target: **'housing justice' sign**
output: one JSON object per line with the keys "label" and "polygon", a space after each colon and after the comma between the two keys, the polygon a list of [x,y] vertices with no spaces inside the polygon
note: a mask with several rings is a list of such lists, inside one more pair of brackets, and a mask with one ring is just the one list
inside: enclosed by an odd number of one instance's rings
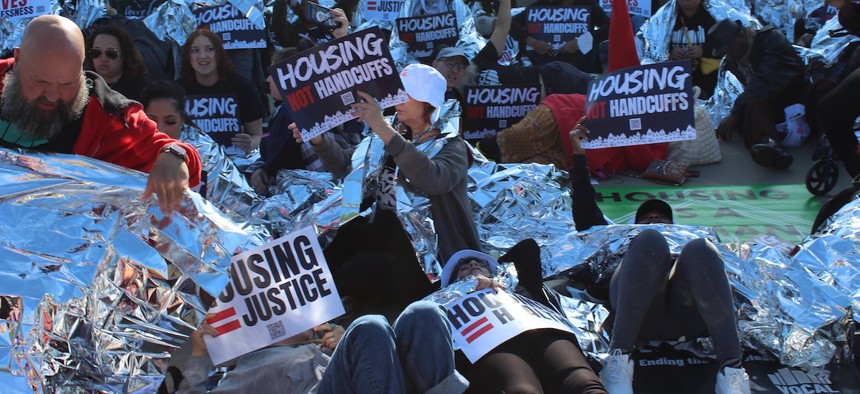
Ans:
{"label": "'housing justice' sign", "polygon": [[695,101],[692,92],[691,64],[686,60],[631,67],[612,72],[590,83],[587,95],[586,112],[587,119],[586,124],[590,132],[588,141],[582,144],[584,148],[591,149],[696,139],[694,108]]}
{"label": "'housing justice' sign", "polygon": [[220,295],[216,305],[208,311],[216,315],[206,321],[220,333],[215,337],[203,336],[212,361],[216,365],[290,337],[342,315],[344,311],[338,292],[313,229],[308,227],[233,257],[229,284]]}
{"label": "'housing justice' sign", "polygon": [[381,30],[376,26],[316,46],[270,67],[269,71],[286,103],[286,107],[306,141],[354,118],[350,105],[361,99],[356,92],[361,91],[376,99],[382,109],[405,102],[408,98]]}

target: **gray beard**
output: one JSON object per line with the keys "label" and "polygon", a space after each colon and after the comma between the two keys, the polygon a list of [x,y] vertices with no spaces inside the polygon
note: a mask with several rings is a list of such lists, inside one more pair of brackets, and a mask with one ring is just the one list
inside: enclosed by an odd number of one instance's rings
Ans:
{"label": "gray beard", "polygon": [[19,79],[14,68],[4,77],[4,86],[0,102],[0,113],[3,119],[17,127],[22,134],[37,139],[45,139],[49,140],[59,135],[67,124],[81,116],[89,99],[89,90],[82,74],[79,91],[70,104],[59,100],[56,110],[42,110],[37,107],[35,100],[31,102],[26,100],[22,93]]}

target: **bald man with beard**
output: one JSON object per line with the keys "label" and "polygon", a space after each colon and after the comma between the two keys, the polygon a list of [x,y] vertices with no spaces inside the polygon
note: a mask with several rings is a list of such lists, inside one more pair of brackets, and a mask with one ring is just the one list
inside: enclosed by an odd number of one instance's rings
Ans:
{"label": "bald man with beard", "polygon": [[83,70],[85,46],[82,33],[71,20],[55,15],[45,15],[33,19],[26,27],[19,47],[15,49],[13,58],[0,60],[0,138],[0,146],[84,155],[132,169],[150,173],[142,199],[157,194],[160,209],[167,215],[180,206],[183,190],[200,182],[200,156],[192,146],[177,141],[158,131],[155,123],[147,118],[141,105],[110,89],[104,80],[95,73]]}

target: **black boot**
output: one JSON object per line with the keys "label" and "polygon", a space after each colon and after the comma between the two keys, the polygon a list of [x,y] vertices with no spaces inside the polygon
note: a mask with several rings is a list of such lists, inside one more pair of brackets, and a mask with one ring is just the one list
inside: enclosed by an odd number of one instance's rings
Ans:
{"label": "black boot", "polygon": [[754,161],[759,165],[763,167],[770,167],[778,169],[786,169],[792,164],[793,158],[781,145],[771,138],[769,138],[754,145],[750,148],[750,153]]}

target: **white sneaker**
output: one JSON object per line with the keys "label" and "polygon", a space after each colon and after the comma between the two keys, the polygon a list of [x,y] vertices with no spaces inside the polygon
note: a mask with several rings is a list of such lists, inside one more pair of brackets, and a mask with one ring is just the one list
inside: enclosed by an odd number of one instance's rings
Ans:
{"label": "white sneaker", "polygon": [[716,394],[750,394],[750,384],[749,377],[743,368],[735,368],[725,367],[717,376],[715,391]]}
{"label": "white sneaker", "polygon": [[634,368],[632,359],[631,361],[628,355],[622,354],[621,349],[615,349],[610,352],[610,356],[605,361],[605,365],[600,375],[606,390],[610,394],[633,394],[632,384]]}

